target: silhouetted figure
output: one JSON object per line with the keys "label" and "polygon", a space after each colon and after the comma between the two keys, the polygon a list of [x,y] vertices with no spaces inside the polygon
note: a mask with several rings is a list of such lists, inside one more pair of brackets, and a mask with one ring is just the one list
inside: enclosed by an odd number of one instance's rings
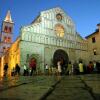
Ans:
{"label": "silhouetted figure", "polygon": [[100,73],[100,63],[98,62],[96,63],[97,67],[97,73]]}
{"label": "silhouetted figure", "polygon": [[16,74],[20,75],[20,68],[18,64],[16,64],[15,69],[15,74],[18,75]]}
{"label": "silhouetted figure", "polygon": [[72,65],[70,60],[68,64],[67,71],[68,75],[71,75],[72,73]]}
{"label": "silhouetted figure", "polygon": [[75,61],[73,65],[74,69],[74,74],[77,74],[75,75],[79,74],[79,70],[78,63]]}
{"label": "silhouetted figure", "polygon": [[29,74],[28,68],[26,64],[24,64],[24,71],[23,75],[26,76],[30,75]]}
{"label": "silhouetted figure", "polygon": [[15,76],[15,68],[13,67],[11,71],[11,76]]}
{"label": "silhouetted figure", "polygon": [[8,67],[8,63],[7,62],[4,66],[4,76],[8,75],[7,74]]}
{"label": "silhouetted figure", "polygon": [[93,73],[97,73],[97,63],[94,59],[93,64]]}
{"label": "silhouetted figure", "polygon": [[49,73],[49,67],[47,63],[45,66],[45,74],[48,75]]}
{"label": "silhouetted figure", "polygon": [[90,61],[87,67],[88,73],[92,73],[93,71],[93,66],[94,68],[93,64],[93,63],[94,62]]}
{"label": "silhouetted figure", "polygon": [[31,69],[30,76],[32,76],[34,70],[35,73],[36,71],[36,60],[33,58],[32,58],[29,64],[29,65]]}

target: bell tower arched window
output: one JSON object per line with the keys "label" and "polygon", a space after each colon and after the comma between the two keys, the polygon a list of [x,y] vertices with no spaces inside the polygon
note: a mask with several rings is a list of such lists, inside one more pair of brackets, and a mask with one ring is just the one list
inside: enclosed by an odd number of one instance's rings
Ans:
{"label": "bell tower arched window", "polygon": [[3,52],[5,52],[6,51],[6,47],[3,47]]}
{"label": "bell tower arched window", "polygon": [[11,43],[11,37],[8,37],[8,43]]}
{"label": "bell tower arched window", "polygon": [[5,32],[7,32],[8,28],[9,27],[5,26],[4,31]]}
{"label": "bell tower arched window", "polygon": [[9,27],[9,33],[11,33],[12,29],[13,28]]}
{"label": "bell tower arched window", "polygon": [[6,42],[7,42],[7,37],[5,36],[3,41]]}

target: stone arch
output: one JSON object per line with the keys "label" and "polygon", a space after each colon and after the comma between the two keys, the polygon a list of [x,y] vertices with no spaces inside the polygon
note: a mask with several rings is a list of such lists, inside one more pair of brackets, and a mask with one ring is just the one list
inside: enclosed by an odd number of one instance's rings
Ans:
{"label": "stone arch", "polygon": [[60,61],[62,62],[62,67],[67,67],[67,66],[69,59],[68,55],[64,50],[60,49],[59,49],[55,51],[53,57],[53,62],[54,66],[57,66],[57,62]]}

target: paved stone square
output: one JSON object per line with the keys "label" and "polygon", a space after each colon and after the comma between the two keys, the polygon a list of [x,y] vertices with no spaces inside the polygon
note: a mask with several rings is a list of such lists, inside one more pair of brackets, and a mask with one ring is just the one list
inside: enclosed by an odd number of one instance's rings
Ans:
{"label": "paved stone square", "polygon": [[28,76],[25,77],[23,76],[19,77],[13,77],[9,79],[10,78],[5,79],[0,81],[0,100],[37,100],[41,97],[49,90],[50,86],[56,83],[57,82],[57,78],[53,76],[36,76],[32,77]]}
{"label": "paved stone square", "polygon": [[80,78],[73,76],[68,76],[70,77],[65,77],[61,80],[60,84],[57,85],[55,89],[50,96],[48,96],[46,100],[93,100],[93,97],[92,99],[91,95],[87,89],[84,84],[81,80]]}
{"label": "paved stone square", "polygon": [[93,74],[89,75],[80,75],[72,76],[74,75],[68,76],[60,76],[62,77],[56,76],[31,76],[33,77],[27,76],[13,77],[5,78],[0,80],[0,100],[79,100],[100,100],[100,74]]}

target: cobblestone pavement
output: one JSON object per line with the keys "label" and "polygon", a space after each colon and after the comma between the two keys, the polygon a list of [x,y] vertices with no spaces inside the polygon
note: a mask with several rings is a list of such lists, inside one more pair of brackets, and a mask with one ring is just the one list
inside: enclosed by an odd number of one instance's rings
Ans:
{"label": "cobblestone pavement", "polygon": [[36,76],[32,77],[28,76],[24,77],[24,76],[17,77],[1,78],[0,81],[0,100],[79,100],[100,100],[100,74],[94,74],[90,75],[84,75],[78,76],[80,75],[74,76],[61,76],[63,77],[55,76]]}
{"label": "cobblestone pavement", "polygon": [[57,80],[58,80],[57,77],[51,76],[36,76],[32,77],[28,76],[25,77],[23,76],[19,77],[14,77],[2,79],[0,81],[0,100],[39,100],[39,98],[43,96],[50,88],[52,85],[56,84]]}
{"label": "cobblestone pavement", "polygon": [[87,75],[81,76],[81,80],[82,79],[86,86],[90,88],[90,91],[92,95],[94,98],[94,100],[100,100],[100,74],[90,74],[92,75]]}
{"label": "cobblestone pavement", "polygon": [[65,77],[61,80],[60,84],[58,84],[54,90],[51,94],[52,95],[50,95],[45,99],[48,100],[94,100],[87,88],[84,84],[79,76],[69,76],[71,77],[68,76],[66,77]]}

